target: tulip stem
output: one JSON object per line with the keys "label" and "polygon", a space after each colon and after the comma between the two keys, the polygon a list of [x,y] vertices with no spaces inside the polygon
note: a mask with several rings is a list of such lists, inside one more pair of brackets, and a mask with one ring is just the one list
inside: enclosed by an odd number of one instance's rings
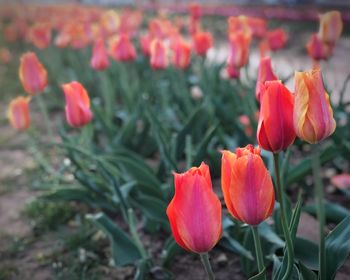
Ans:
{"label": "tulip stem", "polygon": [[215,278],[215,277],[210,264],[209,257],[208,253],[201,253],[200,256],[201,261],[204,267],[208,277],[208,280],[214,280]]}
{"label": "tulip stem", "polygon": [[128,215],[129,229],[132,237],[141,255],[141,256],[144,260],[147,259],[147,253],[143,245],[139,235],[137,231],[136,224],[136,219],[135,214],[132,208],[129,208],[128,211]]}
{"label": "tulip stem", "polygon": [[[259,273],[263,272],[265,270],[264,259],[261,244],[257,226],[251,226],[251,228],[253,235],[255,248],[256,254],[256,258],[258,266]],[[266,275],[264,275],[263,279],[266,279]]]}
{"label": "tulip stem", "polygon": [[318,145],[316,145],[314,154],[312,162],[312,165],[314,181],[315,192],[317,203],[317,213],[319,224],[319,233],[320,237],[319,244],[319,275],[318,279],[322,280],[326,279],[326,273],[325,244],[325,234],[324,236],[325,219],[324,198],[323,185],[320,176],[320,165],[318,149]]}
{"label": "tulip stem", "polygon": [[279,153],[275,153],[273,154],[274,160],[274,165],[277,189],[277,195],[280,205],[280,212],[281,222],[285,239],[286,243],[287,251],[287,256],[288,260],[287,264],[287,268],[283,277],[282,280],[288,280],[292,271],[292,269],[294,261],[294,250],[292,241],[287,221],[285,211],[284,197],[283,199],[284,193],[281,184],[280,178],[279,161]]}
{"label": "tulip stem", "polygon": [[35,97],[35,98],[37,101],[39,108],[44,119],[44,120],[48,135],[51,141],[54,141],[53,134],[53,133],[50,122],[47,107],[43,99],[42,98],[41,94],[40,94]]}

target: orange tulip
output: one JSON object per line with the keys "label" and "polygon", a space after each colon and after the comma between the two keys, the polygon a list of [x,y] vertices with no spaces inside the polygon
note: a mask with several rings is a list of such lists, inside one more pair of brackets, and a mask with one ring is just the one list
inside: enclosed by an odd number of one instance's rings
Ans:
{"label": "orange tulip", "polygon": [[206,164],[202,163],[199,168],[193,167],[186,172],[181,174],[174,173],[175,194],[167,209],[167,214],[175,241],[183,248],[189,251],[197,253],[204,253],[210,251],[220,239],[222,231],[222,222],[221,218],[222,214],[221,205],[220,201],[212,189],[212,185],[209,168]]}
{"label": "orange tulip", "polygon": [[73,80],[73,82],[61,85],[64,92],[66,101],[65,111],[68,124],[74,127],[80,127],[85,125],[89,123],[93,117],[92,113],[90,109],[90,100],[88,95],[84,87],[79,83]]}
{"label": "orange tulip", "polygon": [[21,56],[20,62],[19,75],[20,80],[25,90],[28,94],[35,95],[43,92],[47,85],[48,81],[47,71],[44,67],[39,61],[35,53],[31,52],[27,52]]}
{"label": "orange tulip", "polygon": [[14,128],[21,131],[28,129],[30,125],[30,120],[29,107],[30,97],[23,97],[21,96],[14,99],[10,102],[7,115],[10,122],[13,128]]}
{"label": "orange tulip", "polygon": [[162,41],[157,39],[154,39],[151,44],[150,53],[150,61],[151,67],[155,70],[159,70],[164,69],[168,66],[168,62],[167,51]]}
{"label": "orange tulip", "polygon": [[112,39],[110,47],[111,47],[111,55],[116,61],[125,62],[132,61],[136,59],[136,51],[133,45],[130,40],[128,35],[124,34],[122,34],[116,38]]}
{"label": "orange tulip", "polygon": [[235,153],[228,151],[223,151],[222,156],[221,181],[225,203],[230,214],[239,221],[252,225],[257,225],[269,217],[272,213],[275,201],[274,190],[270,174],[268,172],[260,155],[260,148],[254,149],[253,145],[249,145],[244,148],[237,148]]}
{"label": "orange tulip", "polygon": [[326,44],[319,38],[318,34],[312,34],[309,41],[306,46],[309,56],[316,61],[324,59],[328,59],[332,52],[332,46]]}
{"label": "orange tulip", "polygon": [[173,64],[176,68],[185,69],[190,65],[191,53],[191,45],[187,43],[180,38],[175,42],[173,49],[173,58],[172,60]]}
{"label": "orange tulip", "polygon": [[10,63],[12,59],[12,55],[10,51],[8,50],[10,49],[4,48],[0,48],[0,63],[6,64]]}
{"label": "orange tulip", "polygon": [[339,38],[340,38],[343,26],[341,14],[339,11],[331,11],[319,16],[320,17],[320,21],[319,36],[323,42],[327,43],[328,44],[334,45]]}
{"label": "orange tulip", "polygon": [[320,69],[315,69],[305,72],[295,72],[295,93],[294,116],[294,126],[297,136],[306,141],[312,144],[321,141],[333,133],[336,127],[336,123],[333,117],[333,112],[329,102],[329,97],[324,88]]}
{"label": "orange tulip", "polygon": [[51,27],[46,23],[37,23],[32,26],[29,30],[28,37],[29,41],[36,47],[40,49],[43,49],[47,48],[50,44],[51,40]]}
{"label": "orange tulip", "polygon": [[287,35],[285,31],[281,28],[279,28],[272,30],[268,31],[266,35],[267,37],[267,39],[270,49],[274,51],[280,49],[281,49],[286,45],[287,39]]}
{"label": "orange tulip", "polygon": [[255,93],[257,101],[258,100],[260,100],[260,95],[261,89],[266,81],[279,80],[273,71],[271,63],[271,58],[269,57],[262,57],[260,60],[259,68],[258,72],[258,76],[257,80]]}
{"label": "orange tulip", "polygon": [[244,33],[242,30],[238,32],[230,35],[229,41],[230,45],[229,58],[228,56],[227,64],[231,65],[237,68],[240,68],[247,64],[249,56],[249,49],[251,41],[251,33],[249,32]]}
{"label": "orange tulip", "polygon": [[285,149],[294,142],[295,137],[296,137],[293,124],[293,115],[294,97],[284,85],[280,81],[276,80],[277,81],[269,81],[264,84],[263,90],[260,94],[260,101],[261,105],[260,110],[258,126],[257,137],[258,142],[261,147],[266,150],[275,153]]}
{"label": "orange tulip", "polygon": [[109,67],[109,61],[107,52],[105,48],[104,40],[102,38],[98,38],[100,39],[97,39],[93,48],[93,53],[90,62],[91,67],[94,69],[98,71],[103,70]]}
{"label": "orange tulip", "polygon": [[192,38],[193,40],[194,49],[197,55],[204,56],[205,56],[209,48],[210,49],[211,48],[213,44],[213,40],[212,36],[210,32],[196,32],[198,33],[194,34]]}

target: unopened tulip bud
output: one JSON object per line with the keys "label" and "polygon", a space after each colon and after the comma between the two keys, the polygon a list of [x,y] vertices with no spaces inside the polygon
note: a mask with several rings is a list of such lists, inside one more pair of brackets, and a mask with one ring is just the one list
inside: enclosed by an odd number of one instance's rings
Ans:
{"label": "unopened tulip bud", "polygon": [[7,115],[11,125],[14,128],[21,131],[28,129],[30,125],[30,120],[29,107],[30,97],[24,97],[20,96],[12,100],[9,105]]}

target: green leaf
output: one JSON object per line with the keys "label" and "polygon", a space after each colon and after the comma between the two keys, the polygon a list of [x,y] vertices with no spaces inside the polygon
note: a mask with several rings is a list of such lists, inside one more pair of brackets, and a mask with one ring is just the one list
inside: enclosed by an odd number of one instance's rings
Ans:
{"label": "green leaf", "polygon": [[87,218],[91,220],[99,227],[100,227],[103,232],[108,235],[112,244],[112,256],[116,266],[122,266],[130,264],[134,264],[141,259],[141,255],[136,245],[122,229],[103,213],[99,213],[94,215],[87,215]]}
{"label": "green leaf", "polygon": [[266,279],[266,268],[263,269],[263,270],[256,275],[252,277],[249,278],[249,280],[262,280]]}
{"label": "green leaf", "polygon": [[169,265],[170,263],[176,255],[177,255],[183,250],[176,242],[172,236],[166,241],[166,243],[164,247],[163,246],[162,261],[162,265],[165,266]]}
{"label": "green leaf", "polygon": [[251,252],[245,248],[235,239],[231,237],[230,237],[224,233],[223,237],[221,239],[219,244],[228,250],[229,250],[242,256],[253,261],[254,259],[254,258]]}
{"label": "green leaf", "polygon": [[350,251],[350,216],[346,217],[341,223],[336,226],[326,238],[325,244],[326,250],[326,279],[334,279],[336,272],[343,264],[347,258]]}
{"label": "green leaf", "polygon": [[299,262],[299,269],[302,276],[302,279],[305,280],[317,280],[317,276],[313,271],[308,269],[302,262]]}
{"label": "green leaf", "polygon": [[[329,202],[325,202],[325,212],[327,221],[331,221],[337,223],[341,222],[343,219],[350,215],[350,211],[347,209],[338,204]],[[317,211],[316,206],[315,204],[310,204],[304,207],[303,206],[303,210],[315,216],[317,215]]]}
{"label": "green leaf", "polygon": [[262,222],[258,227],[259,231],[259,235],[264,239],[269,242],[276,245],[278,249],[285,246],[285,242],[276,234],[266,222]]}
{"label": "green leaf", "polygon": [[307,267],[312,270],[317,270],[319,269],[318,260],[318,245],[313,242],[303,238],[297,237],[295,240],[295,248],[294,252],[295,254],[295,258],[301,262]]}

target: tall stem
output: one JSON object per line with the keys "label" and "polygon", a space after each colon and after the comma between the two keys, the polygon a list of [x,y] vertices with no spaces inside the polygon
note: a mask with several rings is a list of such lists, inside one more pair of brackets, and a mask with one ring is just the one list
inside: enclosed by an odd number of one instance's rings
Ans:
{"label": "tall stem", "polygon": [[288,256],[287,268],[285,274],[282,279],[283,280],[288,280],[292,271],[293,264],[294,260],[294,250],[290,233],[286,217],[285,209],[284,198],[283,199],[284,193],[281,184],[280,178],[279,161],[279,153],[275,153],[273,154],[274,158],[274,166],[276,179],[277,191],[277,195],[280,205],[281,221],[285,239],[287,248],[287,258]]}
{"label": "tall stem", "polygon": [[318,149],[318,145],[316,145],[312,163],[314,182],[315,192],[317,203],[317,213],[319,224],[319,233],[320,237],[319,244],[319,275],[318,279],[325,280],[326,274],[325,246],[325,237],[324,232],[325,220],[324,197],[323,187],[322,182],[320,176],[320,165]]}
{"label": "tall stem", "polygon": [[48,112],[47,107],[41,95],[42,94],[40,94],[35,97],[35,98],[37,101],[39,108],[44,119],[45,124],[50,141],[54,141],[53,137],[53,133],[50,120],[49,121],[49,116]]}
{"label": "tall stem", "polygon": [[[265,270],[263,254],[261,246],[260,239],[258,232],[258,228],[255,226],[251,226],[251,228],[253,235],[255,248],[256,254],[256,258],[259,272],[261,272]],[[264,275],[263,279],[266,279],[266,275]]]}
{"label": "tall stem", "polygon": [[208,280],[215,280],[215,277],[210,264],[208,253],[202,253],[201,255],[200,253],[200,258],[203,265],[207,274],[208,278]]}
{"label": "tall stem", "polygon": [[143,245],[136,228],[136,220],[134,212],[132,208],[129,208],[128,211],[128,215],[129,229],[132,237],[143,259],[147,259],[147,253]]}

